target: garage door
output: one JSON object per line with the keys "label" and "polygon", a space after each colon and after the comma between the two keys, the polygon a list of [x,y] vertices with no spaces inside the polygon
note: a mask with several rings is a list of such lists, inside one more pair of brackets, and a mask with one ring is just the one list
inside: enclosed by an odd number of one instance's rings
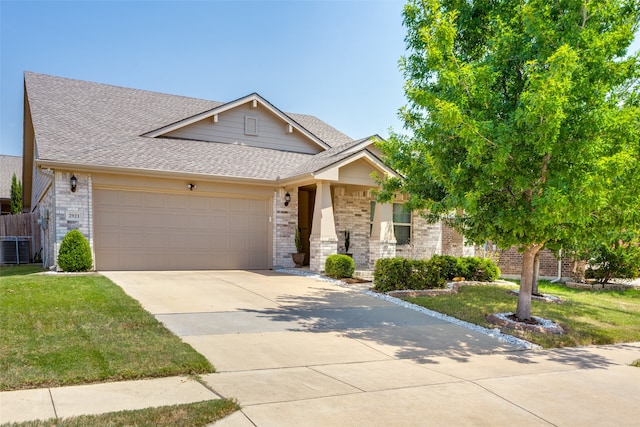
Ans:
{"label": "garage door", "polygon": [[197,269],[265,269],[270,267],[269,232],[269,200],[238,197],[212,197],[187,194],[168,194],[98,189],[94,190],[94,221],[96,264],[97,270],[174,270]]}

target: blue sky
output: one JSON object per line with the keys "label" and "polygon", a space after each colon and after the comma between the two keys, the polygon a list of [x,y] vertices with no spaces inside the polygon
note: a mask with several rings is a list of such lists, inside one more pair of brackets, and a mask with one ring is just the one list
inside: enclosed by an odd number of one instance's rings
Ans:
{"label": "blue sky", "polygon": [[22,1],[0,0],[1,79],[1,125],[0,154],[22,155],[22,133],[23,71],[28,71],[225,102],[257,92],[283,111],[315,115],[353,138],[376,134],[387,135],[389,126],[400,131],[402,126],[397,117],[397,111],[404,103],[402,77],[396,65],[404,50],[402,19],[403,1],[180,1]]}
{"label": "blue sky", "polygon": [[[28,71],[225,102],[256,91],[283,111],[315,115],[353,138],[360,138],[377,133],[386,137],[390,126],[397,131],[403,130],[396,111],[404,104],[402,76],[396,65],[404,50],[402,16],[403,1],[127,1],[60,1],[0,0],[0,154],[22,155],[23,71]],[[632,52],[640,46],[636,38]]]}

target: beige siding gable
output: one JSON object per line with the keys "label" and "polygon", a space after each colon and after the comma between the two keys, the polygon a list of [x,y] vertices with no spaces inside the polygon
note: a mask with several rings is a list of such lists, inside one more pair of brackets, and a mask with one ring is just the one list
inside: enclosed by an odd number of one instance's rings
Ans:
{"label": "beige siding gable", "polygon": [[384,175],[384,171],[380,170],[364,159],[363,158],[339,168],[339,182],[341,183],[359,185],[364,185],[373,187],[377,187],[377,183],[372,179],[371,173],[375,171]]}
{"label": "beige siding gable", "polygon": [[164,134],[165,137],[244,145],[278,150],[311,154],[315,154],[323,150],[314,142],[284,121],[259,104],[254,108],[250,102]]}

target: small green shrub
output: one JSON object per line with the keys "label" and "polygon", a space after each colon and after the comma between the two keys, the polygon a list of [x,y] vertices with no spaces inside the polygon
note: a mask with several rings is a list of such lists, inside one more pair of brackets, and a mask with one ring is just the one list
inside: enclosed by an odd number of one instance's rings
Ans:
{"label": "small green shrub", "polygon": [[601,283],[606,283],[615,278],[620,279],[634,279],[640,276],[640,239],[634,232],[619,232],[608,237],[605,242],[594,242],[590,244],[589,249],[583,251],[582,256],[589,261],[590,267],[585,273],[585,277],[595,279]]}
{"label": "small green shrub", "polygon": [[76,272],[87,271],[91,269],[93,264],[90,246],[86,238],[77,230],[71,230],[66,234],[61,243],[58,256],[58,265],[63,271],[72,272]]}
{"label": "small green shrub", "polygon": [[465,277],[465,280],[489,282],[497,280],[501,273],[496,264],[491,260],[487,258],[471,257],[460,258],[460,276]]}
{"label": "small green shrub", "polygon": [[447,274],[452,266],[451,259],[444,256],[434,256],[425,262],[426,266],[426,274],[423,279],[425,282],[426,288],[442,288],[446,286],[447,278]]}
{"label": "small green shrub", "polygon": [[406,287],[402,289],[410,289],[419,290],[429,288],[428,284],[427,279],[429,273],[428,268],[428,263],[424,260],[407,260],[408,265],[410,269],[409,275],[406,281]]}
{"label": "small green shrub", "polygon": [[381,292],[387,292],[389,291],[408,288],[408,281],[411,274],[411,266],[408,259],[398,257],[392,258],[381,258],[376,261],[374,269],[374,290]]}
{"label": "small green shrub", "polygon": [[330,277],[338,279],[345,278],[351,278],[355,270],[355,264],[354,260],[350,257],[346,255],[340,254],[335,254],[328,256],[325,262],[325,274]]}
{"label": "small green shrub", "polygon": [[435,260],[442,275],[446,280],[450,280],[454,278],[462,275],[461,263],[461,259],[453,256],[447,255],[434,255],[430,260]]}

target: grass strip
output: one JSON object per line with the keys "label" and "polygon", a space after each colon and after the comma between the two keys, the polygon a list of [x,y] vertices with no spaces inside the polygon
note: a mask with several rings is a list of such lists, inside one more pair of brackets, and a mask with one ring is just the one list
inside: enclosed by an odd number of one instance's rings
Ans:
{"label": "grass strip", "polygon": [[110,427],[125,426],[139,427],[148,426],[167,426],[194,427],[205,426],[225,417],[239,409],[239,405],[234,400],[224,399],[218,399],[193,403],[142,409],[143,410],[131,410],[95,415],[90,415],[40,421],[33,421],[17,423],[3,424],[3,427],[73,427],[98,426]]}
{"label": "grass strip", "polygon": [[[640,341],[640,290],[631,289],[623,291],[592,291],[567,288],[561,284],[552,284],[547,281],[541,281],[539,287],[540,293],[553,295],[561,298],[563,302],[559,304],[532,300],[532,315],[551,320],[561,325],[566,333],[558,335],[515,330],[503,328],[503,332],[539,344],[545,348],[611,344]],[[409,298],[404,299],[410,302],[427,308],[471,323],[490,328],[495,327],[488,323],[484,316],[494,313],[514,312],[517,304],[517,296],[509,293],[510,289],[518,289],[517,285],[509,286],[481,285],[483,286],[463,286],[458,294]]]}
{"label": "grass strip", "polygon": [[174,335],[119,287],[105,277],[98,275],[49,275],[33,273],[39,269],[22,267],[0,267],[0,390],[43,387],[213,372],[213,368],[207,359]]}

